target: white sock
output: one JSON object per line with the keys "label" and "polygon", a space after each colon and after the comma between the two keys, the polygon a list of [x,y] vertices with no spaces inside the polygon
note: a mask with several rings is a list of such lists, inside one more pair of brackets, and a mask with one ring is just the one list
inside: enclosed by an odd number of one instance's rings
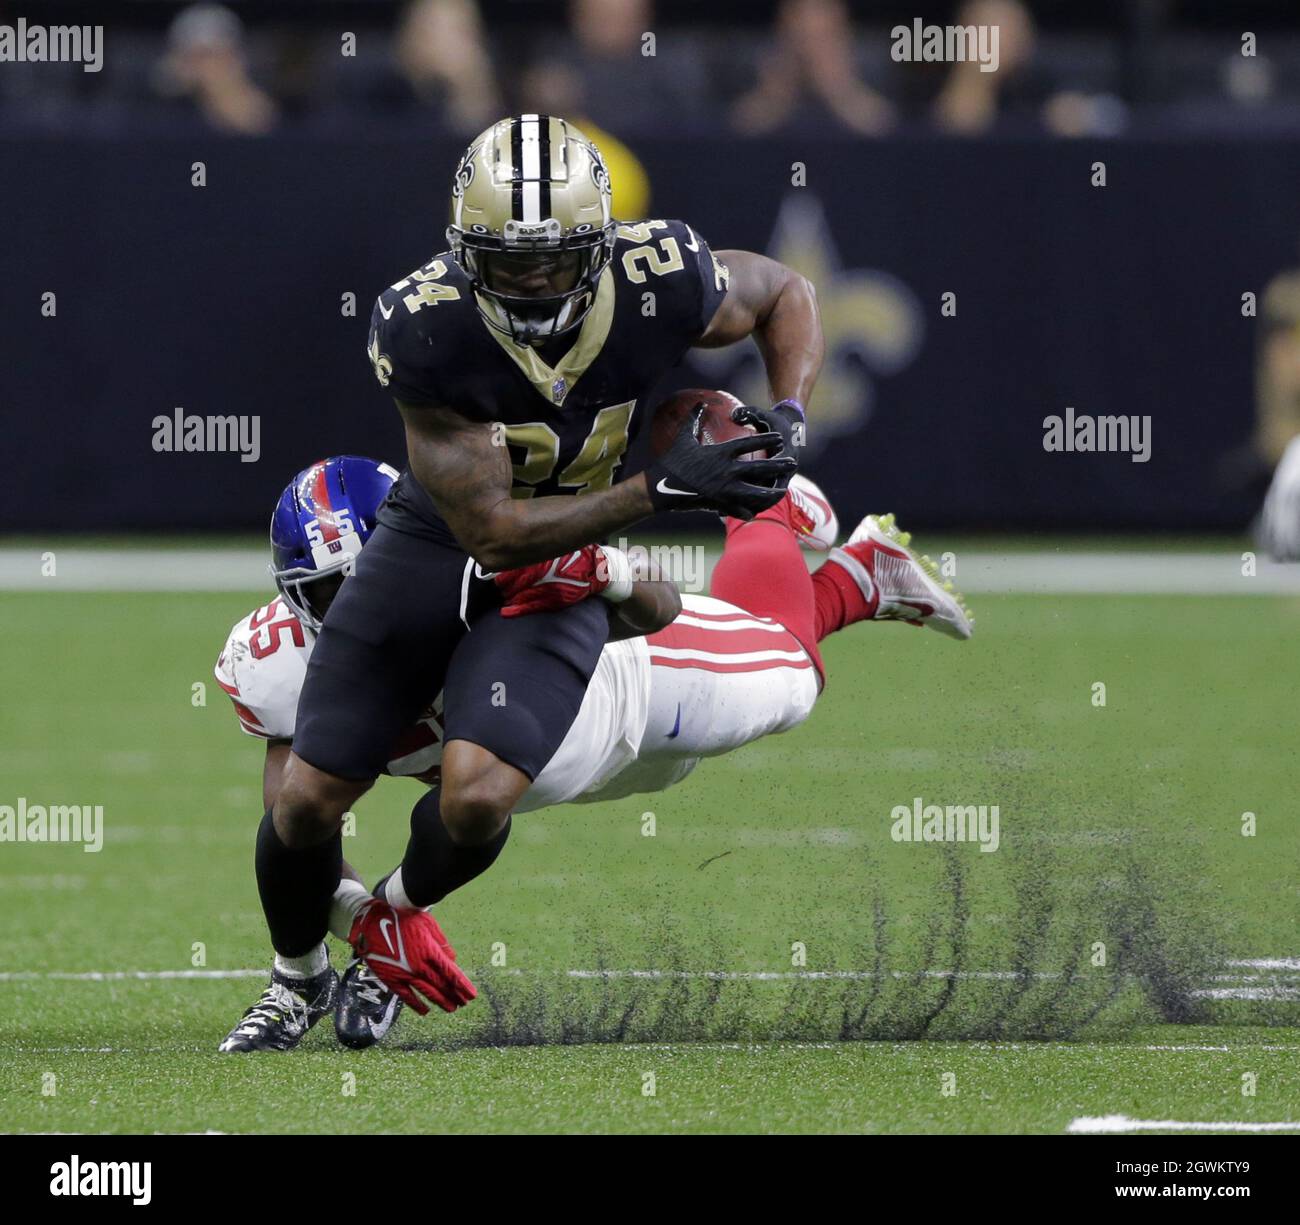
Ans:
{"label": "white sock", "polygon": [[331,901],[329,920],[329,929],[333,935],[344,941],[348,940],[352,927],[357,915],[365,904],[373,899],[371,893],[361,882],[345,877],[340,882]]}
{"label": "white sock", "polygon": [[297,957],[286,957],[276,953],[274,965],[277,972],[284,976],[299,979],[310,979],[324,972],[330,966],[327,945],[322,941],[317,947],[307,954]]}
{"label": "white sock", "polygon": [[385,884],[384,893],[385,899],[392,905],[396,907],[416,908],[404,889],[401,866],[399,866],[388,878]]}

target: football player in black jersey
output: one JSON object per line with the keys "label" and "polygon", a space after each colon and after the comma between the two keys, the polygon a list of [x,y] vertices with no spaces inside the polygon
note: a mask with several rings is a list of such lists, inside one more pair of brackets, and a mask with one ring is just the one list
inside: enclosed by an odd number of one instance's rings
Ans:
{"label": "football player in black jersey", "polygon": [[[770,258],[743,251],[713,251],[684,222],[655,220],[620,226],[611,216],[609,179],[597,148],[567,121],[543,114],[502,119],[475,139],[456,169],[447,250],[381,293],[374,309],[368,351],[378,382],[395,397],[407,431],[408,465],[380,512],[378,526],[325,619],[300,696],[293,746],[277,799],[259,829],[255,866],[280,972],[302,980],[301,997],[311,1007],[315,964],[340,873],[342,817],[382,770],[395,740],[439,691],[444,691],[445,739],[438,807],[415,820],[402,864],[356,905],[353,944],[383,981],[452,1009],[474,995],[424,908],[487,869],[505,844],[513,805],[564,739],[609,632],[611,604],[629,590],[617,551],[606,549],[605,573],[552,574],[540,590],[562,593],[566,603],[521,617],[503,616],[500,575],[581,550],[659,510],[707,508],[746,519],[781,500],[794,469],[806,403],[822,362],[823,342],[813,290],[806,280]],[[672,447],[642,474],[616,479],[652,388],[691,346],[722,347],[753,335],[765,360],[774,405],[736,410],[759,434],[703,446],[688,420]],[[321,522],[323,550],[342,526]],[[568,604],[574,592],[605,596]]]}

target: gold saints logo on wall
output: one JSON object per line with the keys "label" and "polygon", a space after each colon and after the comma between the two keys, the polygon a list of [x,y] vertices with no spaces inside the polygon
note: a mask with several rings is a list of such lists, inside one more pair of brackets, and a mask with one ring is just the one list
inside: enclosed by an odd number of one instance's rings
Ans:
{"label": "gold saints logo on wall", "polygon": [[[918,297],[906,283],[889,273],[873,269],[842,269],[835,242],[820,202],[805,189],[782,204],[767,253],[809,279],[816,288],[826,345],[826,360],[808,409],[810,452],[822,448],[831,437],[861,428],[873,414],[877,378],[899,373],[915,359],[924,339],[924,317]],[[689,361],[703,372],[711,385],[724,386],[747,403],[764,404],[768,395],[765,372],[756,346],[749,340],[735,350],[692,350]]]}

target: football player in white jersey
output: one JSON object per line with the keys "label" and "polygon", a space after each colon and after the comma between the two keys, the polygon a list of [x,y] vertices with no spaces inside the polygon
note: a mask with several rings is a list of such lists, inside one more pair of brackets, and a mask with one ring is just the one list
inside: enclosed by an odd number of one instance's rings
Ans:
{"label": "football player in white jersey", "polygon": [[[751,521],[727,520],[727,546],[714,574],[712,596],[666,597],[662,582],[635,582],[619,608],[632,636],[605,645],[574,725],[514,810],[525,813],[563,802],[595,802],[666,789],[685,778],[701,761],[798,725],[809,715],[825,680],[817,642],[831,632],[859,620],[904,620],[966,639],[972,626],[959,597],[939,585],[927,561],[911,553],[889,517],[867,517],[842,548],[833,548],[839,527],[830,504],[812,481],[796,474],[786,499]],[[309,467],[285,490],[273,521],[273,567],[280,596],[235,624],[216,663],[216,680],[231,698],[243,731],[268,742],[263,782],[265,804],[272,805],[293,736],[297,700],[320,621],[366,538],[391,468],[357,457],[338,457]],[[390,1030],[401,1001],[355,957],[337,987],[322,944],[316,983],[277,963],[268,988],[222,1044],[221,1050],[290,1049],[331,1006],[339,1039],[351,1047],[369,1046]],[[443,738],[439,698],[395,744],[386,771],[437,786]],[[347,864],[331,912],[331,932],[348,941],[358,913],[374,895],[399,908],[412,906],[397,868],[370,892]],[[504,594],[524,613],[536,592],[582,569],[556,564],[526,576],[526,585]],[[799,545],[830,554],[821,569],[810,575]],[[615,551],[593,548],[599,562],[618,570]],[[642,637],[637,631],[669,621],[665,627]]]}

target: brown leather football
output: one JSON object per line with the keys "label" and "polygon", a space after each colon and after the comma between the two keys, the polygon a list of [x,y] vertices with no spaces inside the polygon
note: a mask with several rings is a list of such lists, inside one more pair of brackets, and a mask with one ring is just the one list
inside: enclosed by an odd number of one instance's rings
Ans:
{"label": "brown leather football", "polygon": [[[658,457],[668,450],[681,428],[682,424],[701,403],[705,406],[698,439],[706,445],[725,441],[757,432],[752,426],[739,424],[731,420],[730,415],[733,409],[741,405],[742,401],[726,391],[705,389],[686,389],[676,393],[657,407],[652,418],[650,443],[653,454]],[[741,458],[750,459],[760,456],[763,452],[753,452]]]}

